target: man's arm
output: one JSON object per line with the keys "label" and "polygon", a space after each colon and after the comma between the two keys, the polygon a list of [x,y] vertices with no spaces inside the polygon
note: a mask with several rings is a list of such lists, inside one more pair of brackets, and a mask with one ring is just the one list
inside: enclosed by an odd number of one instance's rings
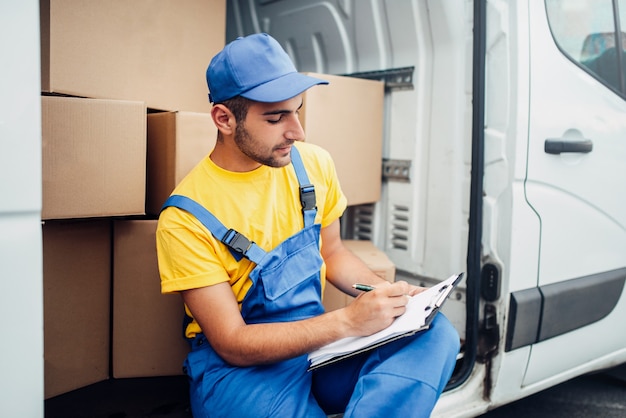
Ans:
{"label": "man's arm", "polygon": [[[398,282],[364,294],[347,307],[301,321],[258,324],[247,325],[242,317],[235,297],[228,283],[222,283],[206,287],[184,291],[183,298],[211,345],[224,360],[233,365],[244,366],[269,363],[295,357],[304,354],[343,337],[369,335],[386,327],[398,316],[404,313],[407,300],[405,296],[410,290],[410,286],[404,282]],[[339,232],[337,221],[322,233],[332,245],[334,241],[333,235]],[[336,257],[330,263],[345,262],[350,259]],[[337,266],[332,269],[338,272],[344,270]]]}

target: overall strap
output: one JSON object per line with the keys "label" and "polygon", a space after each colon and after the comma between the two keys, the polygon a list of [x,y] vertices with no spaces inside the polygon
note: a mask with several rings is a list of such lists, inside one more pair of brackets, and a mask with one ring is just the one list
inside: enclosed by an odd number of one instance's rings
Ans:
{"label": "overall strap", "polygon": [[209,211],[201,205],[192,199],[182,195],[172,195],[166,201],[160,210],[173,206],[184,210],[195,216],[212,234],[216,238],[226,245],[229,249],[233,256],[238,262],[243,256],[258,264],[266,253],[263,249],[243,235],[233,229],[228,229]]}
{"label": "overall strap", "polygon": [[[209,211],[191,198],[181,195],[171,195],[162,206],[161,210],[171,206],[187,211],[196,217],[212,234],[216,238],[227,246],[234,258],[238,261],[244,257],[258,264],[266,253],[262,248],[242,234],[233,229],[228,229]],[[313,225],[317,211],[314,185],[310,183],[300,155],[296,147],[291,147],[292,162],[299,184],[299,191],[305,227]]]}
{"label": "overall strap", "polygon": [[292,162],[299,184],[300,202],[301,200],[304,222],[304,226],[306,227],[314,224],[316,213],[317,215],[316,198],[314,185],[310,183],[299,152],[295,146],[291,146],[291,156]]}

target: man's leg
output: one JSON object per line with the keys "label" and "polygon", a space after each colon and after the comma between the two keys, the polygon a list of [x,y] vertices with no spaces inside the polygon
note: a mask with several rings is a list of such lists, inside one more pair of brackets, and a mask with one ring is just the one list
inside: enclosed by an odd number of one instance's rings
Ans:
{"label": "man's leg", "polygon": [[459,335],[444,315],[438,314],[428,331],[392,342],[366,354],[322,368],[315,372],[313,384],[315,394],[320,405],[329,413],[337,412],[338,408],[345,407],[344,418],[371,416],[392,417],[397,416],[428,417],[451,375],[455,365],[459,347]]}
{"label": "man's leg", "polygon": [[192,351],[185,362],[186,373],[189,377],[191,406],[194,418],[209,417],[213,418],[224,417],[250,418],[263,417],[314,417],[325,418],[326,414],[321,410],[311,392],[311,373],[306,371],[308,362],[305,356],[266,366],[246,367],[232,367],[223,362],[205,342],[206,346]]}

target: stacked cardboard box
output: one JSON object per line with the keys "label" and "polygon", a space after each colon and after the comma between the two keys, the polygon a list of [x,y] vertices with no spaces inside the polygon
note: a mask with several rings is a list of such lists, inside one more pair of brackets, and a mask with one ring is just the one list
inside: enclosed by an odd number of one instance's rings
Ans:
{"label": "stacked cardboard box", "polygon": [[215,144],[217,131],[209,114],[190,112],[162,112],[148,115],[147,131],[148,135],[147,170],[148,176],[146,200],[146,212],[150,215],[158,215],[161,207],[174,188],[197,163],[212,150]]}
{"label": "stacked cardboard box", "polygon": [[176,295],[161,295],[155,242],[156,220],[115,220],[113,230],[113,306],[112,372],[113,378],[178,375],[182,373],[182,365],[189,347],[183,336],[183,325],[184,309],[181,298]]}
{"label": "stacked cardboard box", "polygon": [[224,46],[225,34],[225,0],[189,0],[181,3],[167,0],[135,0],[131,2],[120,0],[103,1],[93,0],[40,0],[41,25],[42,91],[82,97],[137,101],[144,101],[148,108],[165,110],[209,112],[204,72],[211,57]]}
{"label": "stacked cardboard box", "polygon": [[383,132],[384,82],[341,76],[307,73],[312,76],[328,80],[331,84],[310,89],[304,94],[303,106],[299,113],[301,122],[306,133],[306,141],[317,144],[328,150],[333,157],[342,189],[346,195],[349,205],[357,205],[378,202],[381,193]]}
{"label": "stacked cardboard box", "polygon": [[[183,113],[203,114],[209,130],[212,126],[208,113],[210,109],[204,73],[210,58],[222,48],[225,42],[225,0],[193,0],[182,3],[161,0],[113,1],[109,2],[74,0],[41,0],[41,13],[42,89],[45,94],[68,95],[73,97],[44,98],[44,119],[43,133],[44,147],[44,188],[43,219],[145,214],[146,184],[153,181],[146,174],[146,109]],[[195,155],[195,159],[183,162],[185,167],[195,164],[202,156]],[[178,130],[183,131],[187,120],[181,116]],[[205,138],[209,147],[215,134]],[[116,189],[121,192],[113,196],[108,192]],[[152,169],[149,174],[160,172]]]}
{"label": "stacked cardboard box", "polygon": [[145,213],[146,156],[146,108],[144,102],[42,96],[42,133],[43,158],[42,170],[43,202],[42,219],[80,218],[125,215],[141,215]]}
{"label": "stacked cardboard box", "polygon": [[111,234],[110,221],[104,218],[99,220],[48,222],[43,229],[44,309],[44,326],[45,394],[47,398],[109,378],[109,350],[111,266]]}
{"label": "stacked cardboard box", "polygon": [[[147,201],[155,208],[172,187],[211,147],[216,135],[210,119],[204,71],[210,59],[225,43],[225,0],[192,0],[182,3],[165,0],[107,1],[85,0],[41,0],[42,171],[44,235],[45,393],[46,399],[113,376],[181,374],[181,352],[186,349],[180,330],[164,324],[182,321],[182,303],[179,298],[160,297],[154,238],[125,217],[148,218]],[[128,258],[138,256],[135,244],[145,251],[146,268],[138,272],[133,270]],[[154,129],[150,120],[174,119],[175,130],[166,124],[164,133]],[[168,172],[148,163],[148,150],[156,148],[151,157]],[[138,235],[129,238],[129,229]],[[110,292],[114,283],[118,291]],[[150,140],[162,141],[155,146]],[[138,354],[135,347],[145,350]]]}

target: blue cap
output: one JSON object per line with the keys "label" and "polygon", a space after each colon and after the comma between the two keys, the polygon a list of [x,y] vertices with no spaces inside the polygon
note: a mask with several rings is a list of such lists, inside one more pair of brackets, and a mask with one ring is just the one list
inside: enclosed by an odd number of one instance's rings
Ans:
{"label": "blue cap", "polygon": [[211,61],[206,71],[206,75],[209,92],[209,100],[213,103],[219,103],[236,96],[241,96],[254,101],[272,103],[287,100],[318,84],[328,84],[328,81],[304,75],[298,72],[288,55],[276,40],[266,33],[261,33],[238,38],[225,46]]}

